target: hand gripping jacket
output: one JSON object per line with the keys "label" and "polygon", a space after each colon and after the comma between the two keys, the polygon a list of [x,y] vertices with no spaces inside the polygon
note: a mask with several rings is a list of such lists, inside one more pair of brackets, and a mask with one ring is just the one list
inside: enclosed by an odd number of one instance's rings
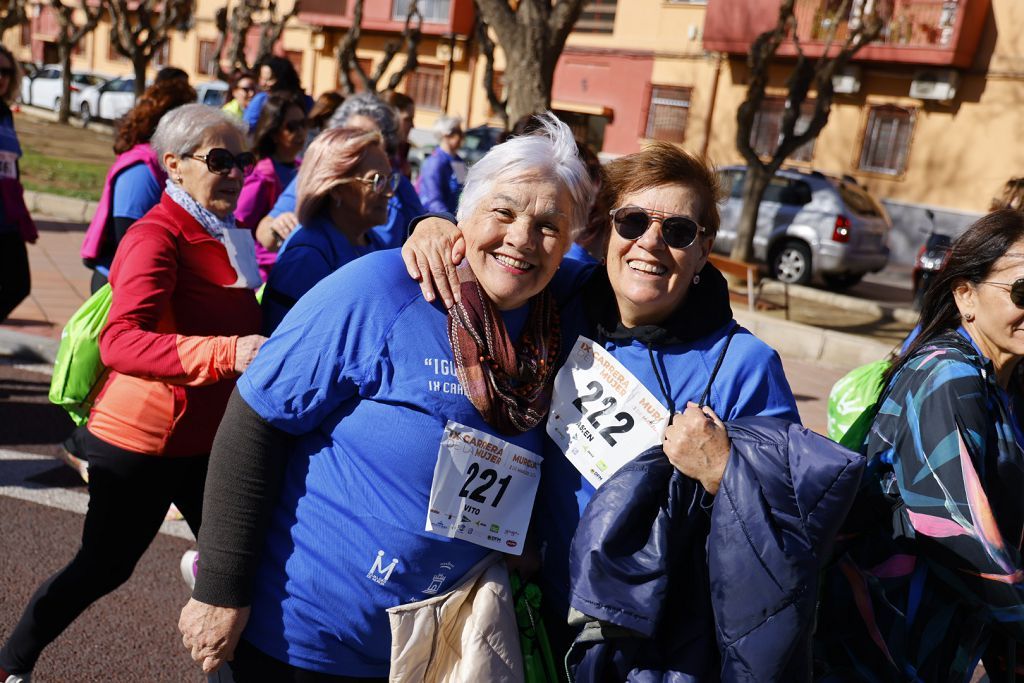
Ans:
{"label": "hand gripping jacket", "polygon": [[732,449],[723,481],[708,515],[708,495],[698,483],[676,472],[659,447],[643,453],[604,484],[589,503],[573,541],[571,557],[572,607],[590,618],[570,651],[569,662],[577,681],[806,681],[811,679],[811,641],[818,590],[818,573],[830,557],[832,542],[856,494],[864,465],[864,457],[804,428],[777,418],[749,417],[727,423]]}

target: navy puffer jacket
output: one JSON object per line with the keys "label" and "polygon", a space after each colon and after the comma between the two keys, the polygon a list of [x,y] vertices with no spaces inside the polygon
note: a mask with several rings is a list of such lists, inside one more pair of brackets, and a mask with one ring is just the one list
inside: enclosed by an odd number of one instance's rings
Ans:
{"label": "navy puffer jacket", "polygon": [[749,417],[726,423],[733,448],[719,492],[713,499],[696,483],[675,470],[659,448],[648,450],[602,485],[589,504],[573,540],[570,562],[572,608],[583,628],[568,659],[576,681],[686,682],[721,681],[808,681],[811,676],[811,644],[819,571],[830,556],[832,542],[856,494],[864,464],[864,457],[796,424],[769,417]]}

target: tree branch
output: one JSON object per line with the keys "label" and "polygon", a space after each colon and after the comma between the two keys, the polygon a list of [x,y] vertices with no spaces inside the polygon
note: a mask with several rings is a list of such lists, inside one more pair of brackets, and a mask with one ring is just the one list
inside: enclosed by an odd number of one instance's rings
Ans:
{"label": "tree branch", "polygon": [[480,50],[485,58],[485,66],[483,78],[484,88],[491,108],[503,122],[505,128],[508,129],[509,125],[507,110],[507,98],[503,100],[498,97],[495,85],[494,53],[495,45],[490,37],[487,23],[478,15],[475,28],[475,33],[480,45]]}
{"label": "tree branch", "polygon": [[[418,64],[418,47],[422,37],[422,28],[423,18],[418,8],[418,0],[412,0],[403,29],[402,39],[406,47],[406,61],[402,68],[390,76],[386,90],[392,90],[396,88],[407,73],[415,71]],[[411,24],[415,15],[416,25]]]}
{"label": "tree branch", "polygon": [[339,70],[342,81],[343,94],[347,96],[353,94],[356,90],[352,75],[353,71],[358,74],[365,87],[367,86],[368,78],[358,62],[356,55],[356,48],[360,39],[364,0],[356,0],[353,11],[353,22],[339,47]]}

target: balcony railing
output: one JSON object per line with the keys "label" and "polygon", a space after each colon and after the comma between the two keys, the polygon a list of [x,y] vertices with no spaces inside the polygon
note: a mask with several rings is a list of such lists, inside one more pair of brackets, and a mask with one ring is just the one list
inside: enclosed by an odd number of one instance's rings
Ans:
{"label": "balcony railing", "polygon": [[863,1],[850,3],[842,17],[838,15],[838,3],[828,0],[798,0],[795,10],[798,37],[803,42],[825,42],[834,27],[834,43],[840,43],[845,40],[850,30],[859,26],[866,5],[870,10],[871,4],[883,23],[881,34],[871,45],[899,46],[933,48],[949,48],[953,44],[956,25],[958,0],[913,0]]}
{"label": "balcony railing", "polygon": [[[857,53],[856,62],[897,63],[965,68],[970,65],[977,49],[990,11],[991,0],[850,0],[849,4],[838,0],[796,0],[795,11],[797,37],[806,55],[815,57],[821,54],[829,37],[833,35],[832,50],[836,49],[869,13],[882,18],[881,34]],[[704,37],[704,49],[741,54],[746,52],[757,35],[773,28],[781,0],[708,0]],[[792,41],[780,45],[778,56],[794,56],[797,51]],[[841,14],[839,10],[845,3],[849,6]]]}

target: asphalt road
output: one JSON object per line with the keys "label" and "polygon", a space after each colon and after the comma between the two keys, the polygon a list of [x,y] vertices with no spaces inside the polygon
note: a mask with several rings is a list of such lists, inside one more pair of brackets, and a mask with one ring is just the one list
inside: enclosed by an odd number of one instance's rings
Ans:
{"label": "asphalt road", "polygon": [[[84,510],[88,500],[85,486],[71,469],[52,457],[73,425],[61,409],[47,403],[48,367],[14,366],[0,358],[0,639],[6,639],[38,584],[69,562],[78,547]],[[193,546],[182,523],[164,525],[168,532],[159,534],[126,584],[91,607],[45,651],[34,672],[33,683],[100,682],[176,682],[205,680],[181,644],[176,627],[178,613],[190,594],[179,574],[178,562],[183,552]]]}

